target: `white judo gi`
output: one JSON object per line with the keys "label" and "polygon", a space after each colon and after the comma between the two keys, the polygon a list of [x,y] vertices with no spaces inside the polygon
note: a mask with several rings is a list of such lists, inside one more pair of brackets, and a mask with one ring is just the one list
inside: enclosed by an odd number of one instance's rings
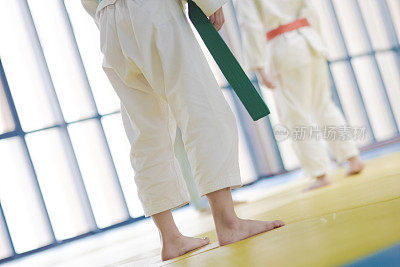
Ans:
{"label": "white judo gi", "polygon": [[[235,118],[224,97],[197,42],[183,11],[180,0],[104,0],[97,6],[92,0],[81,0],[85,7],[94,17],[100,30],[101,42],[101,49],[104,55],[103,68],[112,84],[122,103],[122,116],[126,132],[131,144],[131,159],[139,196],[147,216],[184,205],[189,201],[188,193],[177,161],[174,156],[175,122],[179,126],[195,180],[201,195],[229,187],[237,187],[241,185],[238,161],[238,136]],[[214,13],[227,0],[197,0],[196,2],[208,16]]]}
{"label": "white judo gi", "polygon": [[[329,129],[339,136],[338,131],[347,125],[343,116],[332,100],[326,58],[325,47],[320,36],[320,28],[318,17],[309,0],[237,0],[237,10],[243,34],[244,47],[250,70],[266,67],[266,46],[267,42],[266,33],[282,25],[290,23],[299,18],[307,18],[312,27],[305,27],[280,35],[269,41],[271,46],[271,67],[275,70],[281,88],[274,93],[281,120],[292,133],[300,128],[305,129],[305,135],[310,135],[310,128],[315,120],[320,130]],[[328,154],[320,140],[316,138],[304,138],[304,140],[294,140],[293,145],[301,165],[307,175],[315,177],[320,176],[326,173],[330,163]],[[328,140],[328,143],[337,161],[342,162],[360,153],[352,140]]]}

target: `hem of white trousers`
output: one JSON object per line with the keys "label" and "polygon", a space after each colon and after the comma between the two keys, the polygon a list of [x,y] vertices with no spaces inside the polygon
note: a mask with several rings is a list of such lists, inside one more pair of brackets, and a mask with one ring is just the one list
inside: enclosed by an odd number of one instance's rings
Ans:
{"label": "hem of white trousers", "polygon": [[356,148],[355,150],[350,152],[350,153],[345,154],[343,157],[339,158],[336,159],[338,164],[342,164],[350,158],[357,156],[360,154],[358,150]]}
{"label": "hem of white trousers", "polygon": [[200,196],[203,196],[210,193],[226,188],[234,189],[242,186],[241,177],[240,179],[240,174],[234,174],[236,175],[231,175],[221,178],[218,179],[206,185],[202,185],[200,189],[199,187],[199,192]]}
{"label": "hem of white trousers", "polygon": [[154,215],[165,211],[179,208],[189,203],[190,202],[190,198],[187,196],[180,196],[179,198],[174,201],[166,201],[158,205],[152,205],[151,208],[144,208],[145,217],[153,216]]}
{"label": "hem of white trousers", "polygon": [[[350,152],[346,154],[342,157],[341,158],[337,158],[336,160],[338,164],[342,164],[347,160],[352,157],[357,156],[360,154],[358,150],[356,148],[355,150]],[[308,176],[310,176],[314,178],[317,177],[321,176],[328,173],[329,172],[329,168],[324,169],[326,170],[308,171],[306,172]]]}
{"label": "hem of white trousers", "polygon": [[329,168],[324,169],[326,170],[311,171],[313,172],[309,171],[305,173],[307,173],[307,176],[314,178],[319,177],[323,175],[328,174],[329,170]]}

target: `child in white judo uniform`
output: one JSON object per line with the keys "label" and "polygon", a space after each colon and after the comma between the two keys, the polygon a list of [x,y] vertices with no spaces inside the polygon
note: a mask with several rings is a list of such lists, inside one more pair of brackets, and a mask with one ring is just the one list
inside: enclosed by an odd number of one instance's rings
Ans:
{"label": "child in white judo uniform", "polygon": [[[292,133],[300,129],[304,131],[305,139],[292,141],[294,148],[303,169],[308,176],[315,177],[315,182],[307,189],[313,189],[325,186],[330,184],[327,172],[330,162],[328,154],[317,135],[312,137],[313,118],[321,131],[329,128],[332,136],[338,137],[340,129],[347,126],[343,116],[332,100],[331,96],[325,49],[320,36],[320,28],[318,17],[309,0],[238,0],[237,5],[237,11],[243,33],[244,47],[250,69],[257,72],[266,86],[272,89],[275,88],[273,79],[265,73],[266,61],[266,46],[268,41],[271,47],[271,61],[281,88],[274,93],[281,120]],[[364,164],[360,158],[358,150],[352,140],[339,140],[339,138],[326,138],[330,148],[338,163],[348,161],[349,165],[348,174],[357,174],[364,168]]]}
{"label": "child in white judo uniform", "polygon": [[[172,217],[171,209],[187,204],[189,198],[178,163],[174,156],[175,120],[182,132],[182,137],[188,156],[194,177],[201,195],[206,195],[210,204],[220,245],[225,245],[282,226],[284,222],[278,221],[265,222],[239,219],[234,210],[230,189],[241,185],[238,161],[238,139],[236,121],[221,91],[197,42],[183,11],[181,0],[104,0],[99,4],[94,0],[82,0],[84,7],[93,16],[100,30],[102,52],[104,56],[103,67],[121,101],[122,106],[121,110],[125,129],[131,144],[131,159],[138,191],[146,216],[151,216],[159,229],[162,243],[162,260],[170,259],[207,244],[210,240],[183,236],[179,231]],[[224,21],[222,6],[227,0],[197,0],[196,2],[219,31]]]}

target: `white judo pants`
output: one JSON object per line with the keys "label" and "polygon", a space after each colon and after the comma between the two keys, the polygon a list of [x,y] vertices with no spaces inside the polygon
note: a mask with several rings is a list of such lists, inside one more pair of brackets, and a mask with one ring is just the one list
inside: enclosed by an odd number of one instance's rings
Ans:
{"label": "white judo pants", "polygon": [[126,132],[131,145],[131,161],[139,196],[147,216],[184,205],[189,201],[188,193],[177,161],[174,156],[174,121],[179,126],[195,180],[201,195],[229,187],[237,187],[241,185],[238,161],[238,138],[236,121],[221,91],[197,42],[181,7],[180,0],[118,0],[114,3],[97,10],[96,18],[101,34],[101,48],[104,55],[103,67],[122,103],[122,115]]}
{"label": "white judo pants", "polygon": [[[330,135],[326,140],[334,156],[339,163],[359,154],[354,142],[350,139],[342,140],[340,132],[346,125],[343,115],[333,101],[331,95],[328,69],[326,59],[323,55],[315,52],[309,45],[304,37],[299,32],[291,32],[272,40],[272,57],[281,87],[274,92],[280,117],[282,122],[292,133],[304,130],[306,137],[293,139],[293,147],[303,169],[307,175],[315,177],[327,173],[330,165],[329,156],[324,146],[322,139],[319,139],[318,131],[330,130]],[[309,131],[315,122],[318,127],[315,136]]]}

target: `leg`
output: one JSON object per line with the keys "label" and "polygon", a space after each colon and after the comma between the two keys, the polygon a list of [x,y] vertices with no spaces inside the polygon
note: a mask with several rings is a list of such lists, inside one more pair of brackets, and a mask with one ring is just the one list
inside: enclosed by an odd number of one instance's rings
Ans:
{"label": "leg", "polygon": [[[346,133],[340,132],[342,129],[347,127],[345,119],[337,106],[332,101],[327,66],[325,58],[315,55],[313,58],[313,72],[315,73],[313,99],[313,107],[315,116],[320,129],[325,129],[329,128],[329,131],[333,134],[326,141],[328,142],[329,146],[338,162],[341,163],[348,160],[349,165],[348,174],[350,175],[360,173],[364,167],[364,164],[359,155],[359,152],[355,144],[351,139],[351,136],[345,136]],[[342,134],[343,140],[341,137]]]}
{"label": "leg", "polygon": [[144,78],[136,81],[136,85],[143,91],[128,87],[123,83],[112,69],[104,69],[122,103],[122,115],[125,131],[131,146],[131,163],[135,173],[135,182],[137,186],[139,196],[144,208],[145,215],[148,216],[167,210],[179,207],[188,203],[189,198],[181,172],[177,161],[174,156],[171,125],[168,114],[168,106],[162,99],[150,93],[144,92],[149,86]]}
{"label": "leg", "polygon": [[[165,93],[165,97],[182,133],[182,138],[187,154],[195,181],[198,187],[201,196],[228,187],[239,187],[241,183],[238,161],[238,137],[236,121],[218,85],[182,11],[181,15],[173,18],[168,27],[164,27],[157,33],[158,51],[162,64]],[[167,1],[172,4],[177,5],[176,1]]]}
{"label": "leg", "polygon": [[[149,17],[158,20],[158,16],[148,16],[146,11],[132,1],[119,1],[103,10],[99,21],[101,32],[102,47],[105,58],[103,65],[107,75],[122,103],[121,108],[121,114],[127,136],[131,145],[131,161],[135,174],[135,181],[137,185],[139,197],[142,203],[146,216],[152,216],[160,232],[161,239],[163,244],[162,257],[165,260],[179,256],[191,250],[209,243],[208,239],[202,240],[181,236],[172,218],[171,209],[182,206],[190,200],[177,161],[174,156],[173,140],[175,127],[169,115],[169,107],[163,96],[157,90],[162,79],[156,69],[142,73],[143,69],[149,70],[146,63],[150,62],[160,69],[161,62],[156,62],[157,51],[138,52],[140,45],[136,42],[140,39],[144,48],[155,48],[146,36],[153,36],[153,21],[146,21]],[[129,23],[141,25],[138,39],[132,27]],[[157,7],[165,5],[167,1],[161,1]],[[139,22],[131,21],[131,18],[139,19]],[[134,17],[130,12],[135,13]]]}
{"label": "leg", "polygon": [[171,211],[167,209],[167,211],[152,215],[153,220],[155,223],[159,231],[162,245],[162,251],[161,256],[163,261],[178,257],[188,252],[196,249],[206,245],[209,243],[209,239],[207,238],[202,239],[183,236],[179,231],[174,221]]}
{"label": "leg", "polygon": [[[126,104],[121,106],[121,113],[126,133],[132,145],[132,151],[131,155],[132,165],[135,171],[135,182],[137,183],[139,196],[143,204],[146,216],[151,215],[159,231],[162,245],[162,260],[166,260],[177,257],[209,243],[209,238],[202,239],[183,236],[179,231],[174,221],[171,213],[171,209],[187,203],[189,199],[183,183],[181,174],[176,162],[173,162],[172,143],[168,136],[168,126],[167,113],[157,114],[157,106],[153,96],[128,88],[120,82],[118,78],[112,70],[106,69],[106,73],[114,85],[121,99]],[[159,135],[161,129],[147,129],[143,120],[139,115],[139,110],[143,114],[148,114],[147,120],[151,121],[154,127],[164,128],[163,134]],[[147,105],[151,108],[153,112],[144,112],[146,108],[140,105]],[[156,126],[156,121],[161,124]],[[153,144],[158,147],[152,147]],[[152,113],[154,117],[150,117]],[[160,109],[163,110],[161,105]]]}
{"label": "leg", "polygon": [[199,191],[201,195],[207,195],[212,211],[220,245],[226,245],[284,225],[281,221],[268,222],[245,220],[239,219],[234,211],[230,188],[240,186],[241,182],[238,163],[238,133],[235,119],[217,83],[183,14],[176,22],[179,26],[166,30],[165,28],[160,34],[165,35],[163,45],[164,49],[159,51],[163,64],[166,93],[167,100],[182,132],[182,137]]}
{"label": "leg", "polygon": [[[130,58],[121,67],[122,71],[118,72],[125,82],[119,80],[116,73],[108,69],[108,74],[128,114],[127,129],[132,128],[131,134],[127,131],[132,147],[132,164],[136,172],[135,179],[138,186],[139,195],[144,207],[146,215],[152,215],[160,230],[165,250],[164,259],[178,256],[196,246],[175,246],[179,239],[179,235],[169,210],[186,203],[188,198],[179,169],[178,164],[174,157],[171,137],[168,133],[168,110],[171,110],[182,132],[183,139],[193,173],[201,195],[208,194],[226,188],[237,187],[241,185],[238,161],[237,143],[238,139],[235,119],[203,55],[184,14],[175,0],[157,0],[157,4],[145,0],[142,5],[136,6],[134,1],[118,1],[113,8],[117,8],[119,12],[111,12],[110,16],[133,12],[117,20],[121,23],[129,23],[123,27],[112,26],[120,30],[118,38],[110,37],[109,41],[124,40],[122,45],[123,57]],[[133,27],[128,24],[142,25],[149,16],[146,12],[154,12],[154,21],[147,30],[140,27]],[[141,76],[124,67],[131,65],[134,61],[143,72]],[[231,195],[222,202],[233,212]],[[144,43],[135,47],[135,40]],[[139,12],[141,8],[146,8],[145,12]],[[136,53],[138,49],[142,49],[140,55]],[[172,230],[172,238],[167,234]],[[111,29],[104,34],[111,34]],[[120,53],[118,48],[115,53]],[[155,16],[162,14],[167,16]],[[144,42],[148,39],[150,43]]]}
{"label": "leg", "polygon": [[281,121],[285,124],[292,133],[294,150],[306,175],[316,178],[315,182],[307,189],[315,189],[330,184],[329,180],[327,176],[327,172],[330,164],[329,158],[324,146],[323,142],[314,136],[310,136],[313,125],[311,118],[312,114],[310,101],[312,94],[312,83],[313,75],[310,63],[290,70],[278,70],[281,89],[275,91],[275,95],[280,112]]}
{"label": "leg", "polygon": [[246,220],[238,218],[234,210],[234,202],[233,204],[231,193],[229,188],[225,188],[208,194],[207,195],[211,208],[219,242],[221,246],[230,244],[250,237],[262,233],[281,227],[285,225],[282,221],[278,220],[272,221],[266,221]]}

